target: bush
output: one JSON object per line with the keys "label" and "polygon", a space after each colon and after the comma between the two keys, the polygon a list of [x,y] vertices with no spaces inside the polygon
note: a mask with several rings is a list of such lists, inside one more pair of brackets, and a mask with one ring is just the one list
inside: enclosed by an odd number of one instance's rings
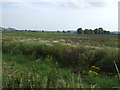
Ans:
{"label": "bush", "polygon": [[105,72],[109,72],[114,73],[116,72],[116,69],[113,61],[115,61],[118,65],[119,68],[119,61],[118,56],[118,52],[114,51],[111,51],[107,52],[109,51],[104,51],[104,55],[105,54],[103,58],[97,62],[96,63],[95,65],[101,68],[101,71]]}
{"label": "bush", "polygon": [[80,61],[79,55],[80,55],[86,52],[87,49],[82,47],[78,48],[74,48],[67,50],[66,48],[63,55],[63,60],[62,61],[65,66],[70,66],[74,67],[79,65],[79,61]]}
{"label": "bush", "polygon": [[78,68],[82,67],[89,70],[89,67],[94,66],[100,67],[102,72],[114,72],[115,74],[116,70],[113,61],[114,60],[117,64],[119,68],[120,66],[120,62],[118,58],[118,52],[117,50],[107,49],[99,49],[89,48],[82,46],[84,47],[78,47],[66,46],[59,43],[50,43],[28,42],[24,42],[12,41],[10,42],[5,42],[2,47],[3,47],[3,53],[10,53],[11,55],[22,54],[32,58],[34,60],[42,58],[45,58],[47,56],[53,56],[51,57],[62,65],[62,66],[67,67],[78,67]]}

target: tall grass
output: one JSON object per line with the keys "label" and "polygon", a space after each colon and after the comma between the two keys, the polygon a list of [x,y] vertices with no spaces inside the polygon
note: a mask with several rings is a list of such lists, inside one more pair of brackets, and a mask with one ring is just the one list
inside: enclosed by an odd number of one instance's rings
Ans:
{"label": "tall grass", "polygon": [[20,56],[12,56],[14,58],[10,58],[11,56],[12,55],[7,54],[9,55],[3,55],[3,84],[2,82],[3,88],[84,88],[115,88],[120,87],[119,80],[118,78],[113,77],[101,76],[97,76],[92,74],[88,74],[83,76],[82,73],[79,72],[78,74],[72,72],[70,69],[66,68],[61,68],[55,64],[56,63],[52,61],[54,60],[49,60],[49,58],[44,59],[46,60],[41,60],[33,61],[26,57],[22,56],[25,62],[20,62],[19,59],[21,58],[17,58]]}
{"label": "tall grass", "polygon": [[71,46],[63,45],[59,43],[50,43],[30,42],[26,42],[13,41],[9,42],[4,42],[3,47],[3,53],[8,53],[12,55],[21,54],[31,58],[33,60],[35,60],[43,58],[43,59],[48,56],[52,57],[53,59],[59,63],[60,63],[61,66],[66,67],[82,67],[88,69],[91,67],[89,66],[96,66],[100,67],[102,72],[116,72],[116,70],[114,66],[113,60],[117,62],[115,63],[118,63],[118,67],[120,67],[118,55],[118,50],[108,49],[107,48],[99,49],[87,47],[82,46],[80,47],[75,47]]}

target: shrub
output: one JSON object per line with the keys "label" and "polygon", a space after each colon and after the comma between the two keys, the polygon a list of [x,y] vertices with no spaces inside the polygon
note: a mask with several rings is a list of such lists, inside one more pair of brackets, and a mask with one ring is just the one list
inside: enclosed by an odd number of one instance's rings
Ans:
{"label": "shrub", "polygon": [[79,55],[84,53],[85,51],[86,53],[86,48],[85,48],[79,47],[81,48],[77,48],[65,49],[63,55],[63,60],[62,61],[65,66],[70,66],[74,67],[79,65]]}
{"label": "shrub", "polygon": [[89,70],[89,67],[93,66],[97,66],[100,67],[102,72],[116,72],[115,67],[113,61],[114,60],[117,64],[119,68],[120,66],[119,62],[120,63],[119,59],[118,54],[119,51],[110,49],[104,49],[106,48],[100,49],[89,48],[82,46],[84,47],[78,47],[66,46],[59,43],[49,43],[51,44],[46,43],[32,42],[26,42],[13,41],[9,42],[5,42],[2,47],[3,47],[3,53],[10,53],[11,55],[22,54],[26,56],[30,57],[34,60],[42,58],[45,58],[47,56],[53,56],[51,57],[62,65],[62,66],[67,67],[78,67],[78,68],[82,67]]}
{"label": "shrub", "polygon": [[104,57],[100,60],[98,62],[97,61],[95,65],[96,65],[102,69],[100,70],[104,72],[108,72],[115,73],[116,71],[115,66],[113,61],[116,61],[117,65],[119,63],[118,54],[116,51],[109,51],[109,54],[106,50],[106,53]]}

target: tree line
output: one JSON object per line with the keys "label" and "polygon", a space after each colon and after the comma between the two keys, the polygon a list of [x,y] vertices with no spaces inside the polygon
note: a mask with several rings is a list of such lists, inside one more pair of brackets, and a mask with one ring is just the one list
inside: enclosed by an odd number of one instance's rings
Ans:
{"label": "tree line", "polygon": [[103,28],[97,28],[93,30],[91,29],[87,29],[83,30],[82,28],[78,28],[77,31],[78,34],[110,34],[110,31],[103,30]]}
{"label": "tree line", "polygon": [[61,31],[57,30],[59,31],[51,31],[37,30],[25,30],[27,29],[23,30],[9,29],[1,29],[4,31],[18,31],[22,32],[23,31],[36,32],[52,32],[65,33],[72,33],[85,34],[111,34],[111,32],[109,31],[103,30],[103,28],[97,28],[93,30],[91,29],[87,29],[83,30],[82,28],[78,28],[77,31],[70,31],[72,30],[64,31],[66,30]]}

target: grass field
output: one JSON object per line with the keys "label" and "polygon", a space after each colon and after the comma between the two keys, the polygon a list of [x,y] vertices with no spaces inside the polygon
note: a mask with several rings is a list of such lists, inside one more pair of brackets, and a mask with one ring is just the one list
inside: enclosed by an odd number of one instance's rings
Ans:
{"label": "grass field", "polygon": [[28,32],[22,31],[24,32],[16,31],[3,31],[2,34],[2,66],[3,74],[2,72],[3,78],[3,88],[120,88],[120,76],[119,72],[120,68],[120,63],[119,50],[118,46],[120,42],[118,42],[118,35],[88,35],[86,34],[68,33],[36,32]]}

